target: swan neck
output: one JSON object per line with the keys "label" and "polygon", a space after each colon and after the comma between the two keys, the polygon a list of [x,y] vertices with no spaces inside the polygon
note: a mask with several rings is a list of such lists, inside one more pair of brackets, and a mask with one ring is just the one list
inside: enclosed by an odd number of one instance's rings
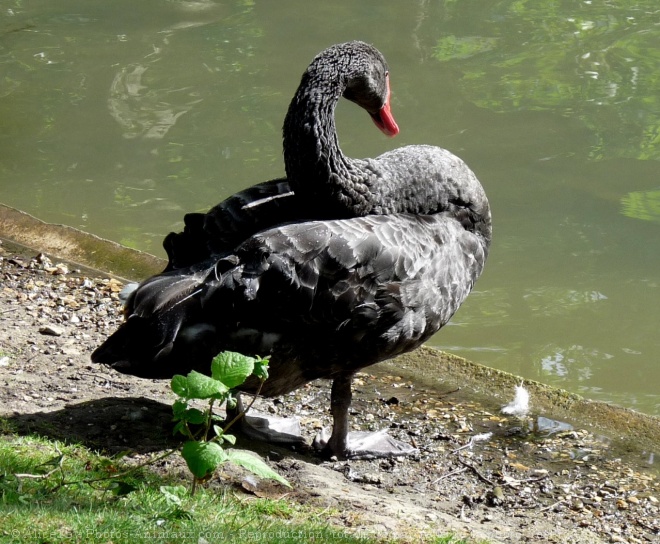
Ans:
{"label": "swan neck", "polygon": [[329,76],[327,72],[318,73],[311,66],[303,76],[301,83],[290,105],[283,127],[283,143],[286,174],[292,188],[300,198],[318,203],[321,198],[325,208],[335,216],[340,217],[366,213],[370,207],[359,162],[344,155],[339,145],[335,121],[335,109],[346,88],[346,81],[339,71]]}

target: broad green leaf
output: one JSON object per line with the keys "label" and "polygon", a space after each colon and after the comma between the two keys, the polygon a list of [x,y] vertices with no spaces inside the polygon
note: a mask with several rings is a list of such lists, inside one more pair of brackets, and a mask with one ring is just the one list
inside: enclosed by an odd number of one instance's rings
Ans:
{"label": "broad green leaf", "polygon": [[173,429],[173,435],[175,435],[178,433],[182,434],[189,437],[190,435],[188,431],[187,430],[185,421],[178,421],[175,425]]}
{"label": "broad green leaf", "polygon": [[223,438],[224,440],[224,434],[222,426],[214,425],[212,427],[214,434],[220,439],[221,443]]}
{"label": "broad green leaf", "polygon": [[212,398],[220,398],[228,393],[229,390],[227,386],[218,380],[195,371],[191,371],[186,378],[188,391],[187,398],[203,399]]}
{"label": "broad green leaf", "polygon": [[212,370],[211,374],[214,379],[219,380],[231,389],[243,383],[252,373],[254,369],[255,359],[235,352],[226,351],[221,353],[215,357],[212,363]]}
{"label": "broad green leaf", "polygon": [[173,415],[176,420],[181,419],[185,413],[188,408],[188,403],[181,399],[178,399],[174,401],[172,408],[173,410]]}
{"label": "broad green leaf", "polygon": [[202,478],[213,472],[218,466],[227,460],[227,455],[220,445],[214,442],[209,442],[187,441],[182,448],[182,456],[185,460],[192,474],[197,478]]}
{"label": "broad green leaf", "polygon": [[175,375],[171,380],[171,388],[173,392],[181,397],[185,398],[189,398],[188,391],[188,385],[186,377],[181,375]]}
{"label": "broad green leaf", "polygon": [[206,414],[198,409],[194,408],[190,408],[183,414],[182,419],[187,422],[194,425],[199,425],[203,424],[206,420]]}
{"label": "broad green leaf", "polygon": [[135,485],[124,481],[118,480],[114,480],[105,488],[110,491],[115,495],[118,496],[125,496],[139,488]]}
{"label": "broad green leaf", "polygon": [[261,478],[266,478],[273,479],[289,487],[291,487],[287,480],[274,471],[261,459],[247,452],[234,450],[230,450],[225,453],[228,461],[245,468]]}

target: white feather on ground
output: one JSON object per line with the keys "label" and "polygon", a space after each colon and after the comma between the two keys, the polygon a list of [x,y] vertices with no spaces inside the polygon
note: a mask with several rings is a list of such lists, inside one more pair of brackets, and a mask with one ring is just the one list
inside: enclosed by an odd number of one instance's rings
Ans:
{"label": "white feather on ground", "polygon": [[501,409],[501,413],[522,417],[527,415],[529,411],[530,394],[528,390],[524,388],[522,381],[521,384],[515,387],[515,392],[514,399],[508,404]]}

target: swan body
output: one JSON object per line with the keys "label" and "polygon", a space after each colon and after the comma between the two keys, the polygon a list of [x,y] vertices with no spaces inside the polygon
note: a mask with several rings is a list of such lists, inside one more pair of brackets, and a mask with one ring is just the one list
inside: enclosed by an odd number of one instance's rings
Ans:
{"label": "swan body", "polygon": [[[331,436],[321,442],[327,453],[347,457],[405,453],[411,450],[398,444],[369,449],[370,440],[352,441],[347,427],[352,375],[362,368],[416,348],[447,323],[469,293],[483,269],[491,239],[491,218],[487,198],[479,181],[462,160],[444,149],[431,146],[407,146],[371,159],[349,159],[339,150],[334,123],[334,105],[344,95],[368,111],[386,135],[399,131],[389,111],[389,83],[387,65],[378,50],[360,42],[348,42],[324,51],[309,65],[284,122],[284,150],[287,178],[263,183],[232,196],[207,214],[187,215],[185,232],[171,235],[164,241],[170,260],[166,271],[144,281],[131,295],[126,306],[127,321],[91,356],[93,360],[134,376],[165,378],[192,370],[209,373],[211,359],[223,349],[270,357],[269,376],[260,392],[266,396],[279,396],[318,378],[332,378],[331,407],[334,422]],[[258,382],[249,379],[240,389],[254,393]]]}

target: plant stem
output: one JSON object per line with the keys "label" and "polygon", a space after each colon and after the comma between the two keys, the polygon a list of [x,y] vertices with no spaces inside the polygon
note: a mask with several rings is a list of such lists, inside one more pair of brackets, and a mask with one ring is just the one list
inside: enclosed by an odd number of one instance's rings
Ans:
{"label": "plant stem", "polygon": [[259,386],[256,392],[254,393],[251,401],[247,408],[241,409],[237,415],[228,423],[227,423],[223,429],[223,434],[235,423],[249,411],[259,395],[265,381],[265,379],[261,378]]}
{"label": "plant stem", "polygon": [[212,398],[210,400],[206,418],[203,439],[204,442],[208,441],[208,434],[210,430],[212,419],[213,406],[216,399]]}

